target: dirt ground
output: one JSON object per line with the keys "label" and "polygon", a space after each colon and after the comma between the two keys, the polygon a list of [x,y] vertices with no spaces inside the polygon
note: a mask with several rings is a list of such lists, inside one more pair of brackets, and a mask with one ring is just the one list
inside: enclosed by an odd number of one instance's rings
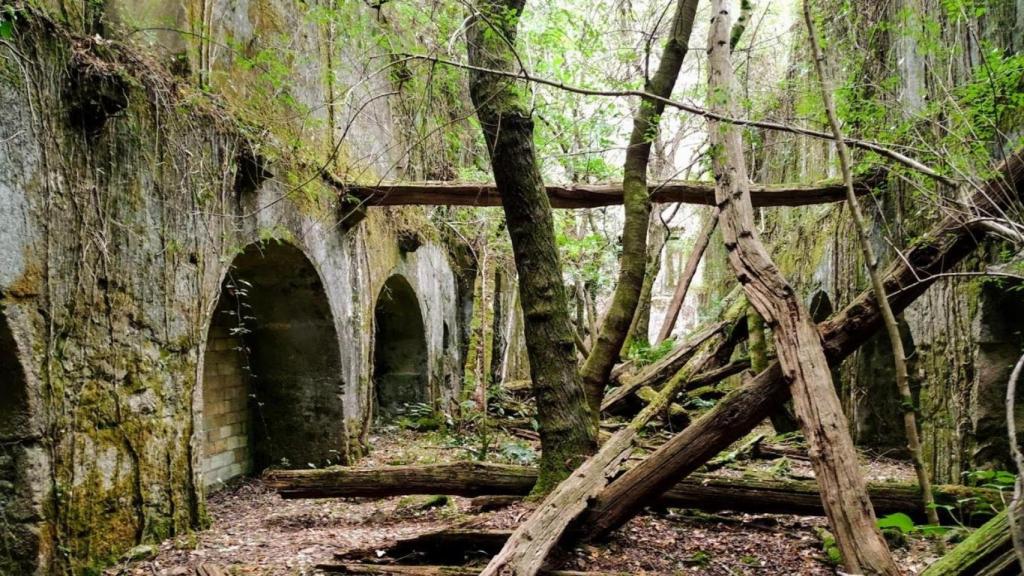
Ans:
{"label": "dirt ground", "polygon": [[[107,571],[107,575],[190,576],[203,566],[213,574],[294,576],[320,574],[315,565],[332,562],[337,554],[359,549],[382,549],[395,540],[453,526],[512,528],[530,512],[524,503],[489,513],[473,513],[466,498],[440,499],[424,496],[365,499],[282,500],[255,478],[220,490],[208,498],[210,528],[134,551],[139,560],[127,561]],[[777,575],[824,575],[837,573],[826,557],[819,532],[827,526],[823,518],[733,513],[706,514],[682,510],[651,510],[629,522],[604,543],[562,551],[554,561],[562,569],[640,574]],[[468,452],[441,441],[437,435],[393,431],[371,438],[375,450],[360,466],[413,463],[429,463],[466,458]],[[812,474],[806,461],[788,460],[733,462],[715,472],[722,475],[761,474],[784,474],[788,477],[808,477]],[[916,574],[936,558],[927,541],[911,538],[905,546],[893,549],[898,561],[908,574]],[[866,462],[865,471],[872,480],[907,479],[913,474],[907,465],[893,460],[877,459]],[[505,462],[497,451],[491,459]]]}

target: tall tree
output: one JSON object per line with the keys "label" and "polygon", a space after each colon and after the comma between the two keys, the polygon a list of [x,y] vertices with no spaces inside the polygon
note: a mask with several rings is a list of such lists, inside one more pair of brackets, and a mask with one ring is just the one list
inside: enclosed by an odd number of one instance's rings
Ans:
{"label": "tall tree", "polygon": [[[822,347],[820,334],[806,309],[772,260],[756,232],[740,131],[730,123],[711,121],[709,126],[717,202],[720,207],[720,224],[730,263],[749,300],[772,329],[781,366],[793,396],[795,409],[808,442],[815,475],[821,489],[823,503],[842,555],[845,569],[848,573],[895,575],[899,572],[878,529],[846,420],[833,387],[829,366]],[[731,117],[736,116],[730,42],[732,16],[727,0],[713,0],[711,24],[708,37],[709,69],[708,94],[712,111]]]}
{"label": "tall tree", "polygon": [[[623,200],[625,219],[622,234],[622,248],[618,283],[598,336],[581,371],[588,399],[595,418],[599,418],[601,402],[606,384],[627,336],[642,292],[646,267],[647,231],[651,208],[651,203],[647,186],[647,173],[651,149],[665,105],[661,100],[642,99],[634,116],[634,123],[626,153],[623,176]],[[671,34],[665,45],[655,74],[647,81],[645,89],[648,93],[665,98],[670,97],[687,51],[698,0],[679,0],[672,21]]]}
{"label": "tall tree", "polygon": [[[526,87],[512,78],[470,70],[470,92],[485,138],[497,187],[500,193],[519,278],[519,288],[533,389],[537,404],[542,450],[536,493],[546,493],[596,450],[597,428],[595,418],[591,416],[576,365],[576,352],[554,232],[551,207],[539,169],[533,140],[534,124],[526,98]],[[472,66],[494,70],[512,70],[518,62],[514,50],[517,28],[525,0],[476,0],[467,25],[468,60]]]}

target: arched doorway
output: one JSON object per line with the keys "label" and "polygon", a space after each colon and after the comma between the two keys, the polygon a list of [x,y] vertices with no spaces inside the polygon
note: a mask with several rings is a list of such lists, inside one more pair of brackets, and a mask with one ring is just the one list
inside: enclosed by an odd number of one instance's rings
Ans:
{"label": "arched doorway", "polygon": [[224,280],[208,333],[203,374],[204,476],[207,487],[271,466],[302,467],[342,462],[345,443],[340,356],[334,322],[324,288],[316,269],[301,251],[291,245],[262,243],[252,245],[236,258]]}
{"label": "arched doorway", "polygon": [[27,381],[18,357],[17,348],[13,335],[0,309],[0,574],[33,574],[38,567],[40,516],[32,490],[32,479],[28,477],[30,453],[37,445],[30,416]]}
{"label": "arched doorway", "polygon": [[374,370],[373,374],[376,410],[378,417],[387,421],[413,404],[425,404],[430,402],[427,346],[423,320],[417,296],[408,281],[400,275],[393,275],[385,283],[378,297],[375,310]]}

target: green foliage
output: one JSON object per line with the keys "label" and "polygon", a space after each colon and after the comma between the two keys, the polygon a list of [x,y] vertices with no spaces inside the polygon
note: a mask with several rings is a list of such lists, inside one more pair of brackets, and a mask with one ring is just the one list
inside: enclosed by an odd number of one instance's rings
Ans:
{"label": "green foliage", "polygon": [[1012,490],[1017,476],[1011,472],[1000,470],[971,470],[964,473],[966,485],[978,486],[1000,490]]}
{"label": "green foliage", "polygon": [[822,546],[822,550],[829,563],[836,566],[842,565],[842,555],[839,549],[838,544],[833,534],[829,531],[823,528],[817,528],[816,531]]}
{"label": "green foliage", "polygon": [[673,339],[667,339],[656,345],[652,345],[645,340],[639,339],[631,341],[626,357],[639,367],[647,366],[663,358],[673,349],[675,342]]}
{"label": "green foliage", "polygon": [[905,534],[913,532],[916,526],[913,520],[906,513],[897,512],[878,519],[877,524],[880,529],[895,529]]}
{"label": "green foliage", "polygon": [[0,8],[0,39],[7,40],[13,38],[15,31],[15,27],[18,16],[18,11],[16,7],[11,5],[6,5]]}
{"label": "green foliage", "polygon": [[524,443],[511,441],[502,444],[500,451],[502,457],[509,463],[527,466],[535,464],[538,459],[538,455],[532,447]]}
{"label": "green foliage", "polygon": [[405,403],[398,411],[398,416],[395,421],[398,426],[404,429],[419,431],[437,430],[443,428],[445,423],[442,416],[436,412],[429,404],[422,402],[415,403]]}

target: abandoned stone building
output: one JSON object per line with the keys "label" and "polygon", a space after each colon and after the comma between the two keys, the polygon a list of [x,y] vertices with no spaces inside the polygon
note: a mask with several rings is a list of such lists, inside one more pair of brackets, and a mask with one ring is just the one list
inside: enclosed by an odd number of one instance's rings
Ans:
{"label": "abandoned stone building", "polygon": [[[430,146],[435,140],[406,132],[405,111],[371,95],[397,90],[394,77],[372,74],[373,7],[361,4],[340,8],[356,24],[348,31],[309,16],[306,3],[271,1],[153,2],[148,0],[46,1],[19,6],[17,33],[0,46],[0,266],[0,574],[89,573],[136,545],[202,527],[206,495],[226,482],[274,466],[320,466],[358,461],[376,418],[391,418],[406,405],[422,404],[439,413],[454,411],[459,401],[475,271],[419,208],[366,208],[341,201],[338,189],[301,169],[310,167],[279,137],[253,138],[253,118],[237,118],[232,104],[265,98],[254,64],[263,38],[287,32],[304,58],[289,98],[304,105],[305,117],[283,121],[283,132],[333,153],[330,162],[362,179],[436,178],[453,160]],[[939,477],[949,480],[977,464],[1005,460],[1005,445],[987,448],[970,440],[997,423],[1006,358],[1020,349],[1020,303],[989,287],[973,293],[942,283],[906,314],[908,339],[913,339],[920,389],[931,394],[927,443]],[[885,346],[862,354],[844,377],[852,422],[864,444],[892,445],[888,413],[863,400]],[[826,275],[806,293],[825,314],[850,293]],[[826,272],[843,251],[815,261]],[[360,106],[342,105],[350,93],[366,98]],[[501,299],[507,310],[516,302],[507,286]],[[194,89],[197,81],[218,97]]]}

